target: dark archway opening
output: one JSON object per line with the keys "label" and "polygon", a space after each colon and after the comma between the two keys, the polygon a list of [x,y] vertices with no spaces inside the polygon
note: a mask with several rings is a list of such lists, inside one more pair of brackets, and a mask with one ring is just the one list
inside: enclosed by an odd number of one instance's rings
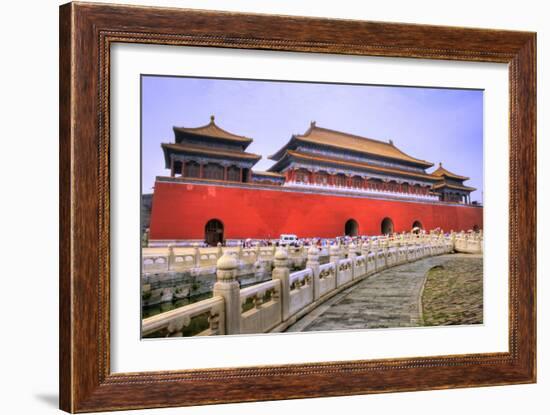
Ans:
{"label": "dark archway opening", "polygon": [[345,235],[348,236],[357,236],[358,234],[358,222],[353,219],[349,219],[345,224]]}
{"label": "dark archway opening", "polygon": [[480,228],[478,225],[474,225],[473,227],[473,231],[475,232],[479,232]]}
{"label": "dark archway opening", "polygon": [[383,235],[392,234],[393,234],[394,230],[394,227],[393,222],[390,218],[386,217],[387,218],[384,218],[381,224],[381,232]]}
{"label": "dark archway opening", "polygon": [[205,228],[205,242],[210,246],[215,246],[219,243],[223,243],[223,238],[224,228],[223,224],[220,220],[216,219],[211,219],[206,223]]}
{"label": "dark archway opening", "polygon": [[423,228],[423,227],[422,223],[418,220],[415,220],[412,225],[412,232],[416,234],[420,233],[420,232]]}

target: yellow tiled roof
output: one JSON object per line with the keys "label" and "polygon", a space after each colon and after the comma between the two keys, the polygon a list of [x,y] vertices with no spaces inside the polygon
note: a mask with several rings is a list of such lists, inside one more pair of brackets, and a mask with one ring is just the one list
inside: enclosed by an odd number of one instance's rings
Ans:
{"label": "yellow tiled roof", "polygon": [[214,120],[214,116],[212,114],[211,118],[210,123],[203,126],[191,128],[187,127],[174,127],[174,130],[177,131],[186,132],[194,134],[205,135],[211,137],[219,138],[245,143],[249,143],[253,141],[252,139],[247,137],[234,134],[227,131],[221,128],[215,124]]}
{"label": "yellow tiled roof", "polygon": [[453,189],[469,191],[474,191],[477,189],[472,187],[461,185],[457,185],[451,184],[444,182],[441,183],[438,183],[433,185],[434,190],[435,189],[444,188],[444,187]]}
{"label": "yellow tiled roof", "polygon": [[290,150],[287,150],[286,154],[298,158],[320,162],[326,162],[351,167],[362,168],[381,172],[397,174],[431,180],[433,181],[435,178],[429,174],[423,173],[417,173],[406,170],[377,166],[368,163],[346,160],[323,156],[313,155]]}
{"label": "yellow tiled roof", "polygon": [[200,154],[224,156],[230,157],[252,159],[257,160],[261,159],[261,156],[256,154],[238,151],[234,151],[226,149],[217,149],[209,147],[198,146],[194,145],[178,143],[164,143],[160,145],[166,149],[196,154]]}
{"label": "yellow tiled roof", "polygon": [[463,176],[462,176],[452,173],[446,169],[442,167],[442,163],[439,163],[439,167],[434,172],[430,173],[435,176],[441,177],[445,176],[450,178],[465,181],[463,180],[468,180],[471,178]]}
{"label": "yellow tiled roof", "polygon": [[[433,166],[433,163],[410,156],[396,147],[390,139],[389,143],[369,138],[329,129],[316,126],[314,121],[304,135],[296,135],[292,137],[301,141],[354,151],[371,155],[379,156],[391,159],[409,162],[420,165],[426,168]],[[281,152],[281,148],[276,154]]]}

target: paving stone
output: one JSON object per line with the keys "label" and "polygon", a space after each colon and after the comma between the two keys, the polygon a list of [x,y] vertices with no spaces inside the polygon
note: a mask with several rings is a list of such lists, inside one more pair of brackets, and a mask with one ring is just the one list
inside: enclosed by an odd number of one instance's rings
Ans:
{"label": "paving stone", "polygon": [[339,330],[420,326],[421,319],[419,307],[419,303],[421,292],[428,270],[435,266],[441,265],[459,254],[451,254],[423,259],[413,263],[404,264],[373,275],[344,291],[331,299],[329,304],[322,305],[287,329],[288,332],[303,331],[316,331]]}

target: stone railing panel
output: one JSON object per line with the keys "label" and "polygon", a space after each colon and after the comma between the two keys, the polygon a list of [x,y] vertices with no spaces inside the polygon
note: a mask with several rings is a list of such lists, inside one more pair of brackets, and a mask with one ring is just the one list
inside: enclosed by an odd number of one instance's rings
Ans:
{"label": "stone railing panel", "polygon": [[175,254],[172,261],[170,265],[170,270],[177,271],[181,271],[189,269],[195,267],[195,258],[194,254],[188,254],[181,253],[183,254]]}
{"label": "stone railing panel", "polygon": [[476,236],[471,236],[461,235],[455,239],[454,244],[454,248],[457,252],[466,253],[479,254],[483,252],[483,239]]}
{"label": "stone railing panel", "polygon": [[387,250],[386,255],[386,264],[388,268],[396,265],[397,263],[397,248],[391,248]]}
{"label": "stone railing panel", "polygon": [[413,262],[414,261],[418,258],[419,252],[417,248],[419,247],[415,245],[410,245],[406,248],[407,250],[407,259],[409,262]]}
{"label": "stone railing panel", "polygon": [[353,276],[353,260],[348,258],[349,259],[344,259],[339,261],[337,265],[337,282],[336,286],[338,287],[352,280]]}
{"label": "stone railing panel", "polygon": [[280,280],[272,280],[266,282],[242,289],[241,288],[240,294],[242,310],[241,319],[241,334],[265,333],[282,322]]}
{"label": "stone railing panel", "polygon": [[153,273],[164,272],[168,271],[169,267],[169,255],[147,254],[142,256],[142,273]]}
{"label": "stone railing panel", "polygon": [[355,279],[360,278],[366,275],[367,273],[367,258],[363,255],[361,255],[354,258],[353,259],[353,278]]}
{"label": "stone railing panel", "polygon": [[243,263],[248,264],[253,264],[257,261],[258,257],[256,249],[252,249],[248,248],[249,249],[243,249],[240,258]]}
{"label": "stone railing panel", "polygon": [[386,260],[386,256],[385,252],[381,249],[377,251],[376,251],[375,255],[376,271],[380,271],[386,268],[387,266]]}
{"label": "stone railing panel", "polygon": [[436,249],[436,248],[433,242],[429,242],[427,246],[428,252],[428,256],[433,256],[437,254]]}
{"label": "stone railing panel", "polygon": [[142,336],[147,337],[180,337],[184,335],[200,335],[202,336],[224,334],[225,311],[223,298],[219,297],[215,297],[205,300],[153,316],[143,320],[142,325]]}
{"label": "stone railing panel", "polygon": [[371,252],[367,255],[366,260],[366,274],[369,275],[375,272],[376,272],[376,254],[375,252]]}
{"label": "stone railing panel", "polygon": [[216,253],[201,253],[200,256],[200,261],[199,263],[201,267],[210,267],[215,266],[217,261],[218,257]]}
{"label": "stone railing panel", "polygon": [[291,273],[289,278],[290,288],[289,314],[292,315],[294,314],[313,302],[313,271],[310,269],[306,269],[298,272]]}
{"label": "stone railing panel", "polygon": [[407,262],[408,247],[404,246],[400,246],[402,247],[397,248],[397,264],[403,264]]}
{"label": "stone railing panel", "polygon": [[418,259],[426,257],[430,255],[431,253],[430,247],[429,244],[425,243],[422,243],[422,244],[416,247],[416,258]]}
{"label": "stone railing panel", "polygon": [[319,269],[319,293],[320,297],[336,288],[336,267],[334,263],[328,263],[320,266]]}

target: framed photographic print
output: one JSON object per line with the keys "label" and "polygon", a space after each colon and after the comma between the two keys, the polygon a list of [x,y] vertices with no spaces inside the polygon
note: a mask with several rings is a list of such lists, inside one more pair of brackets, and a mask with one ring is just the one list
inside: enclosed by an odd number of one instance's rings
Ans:
{"label": "framed photographic print", "polygon": [[60,7],[60,406],[64,411],[82,412],[526,383],[536,380],[535,269],[536,252],[535,87],[536,38],[535,33],[97,4],[71,3]]}

